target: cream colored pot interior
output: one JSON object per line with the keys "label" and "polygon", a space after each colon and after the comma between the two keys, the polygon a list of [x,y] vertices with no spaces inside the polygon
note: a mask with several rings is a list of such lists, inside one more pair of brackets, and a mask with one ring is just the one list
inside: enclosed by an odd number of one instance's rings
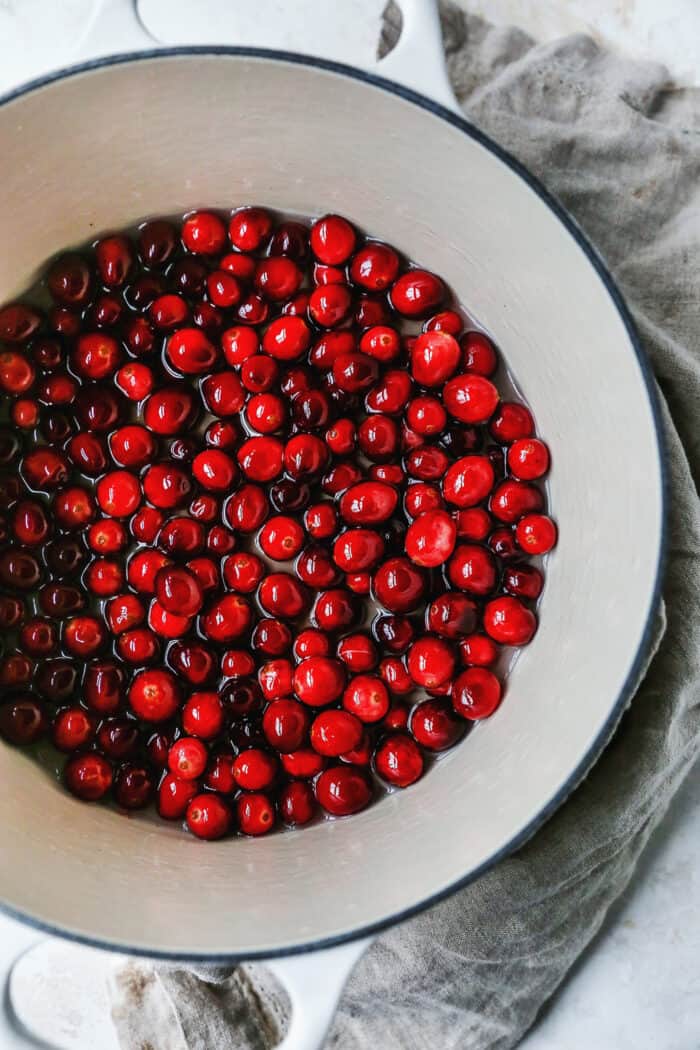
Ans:
{"label": "cream colored pot interior", "polygon": [[169,953],[264,953],[336,937],[410,909],[478,869],[508,845],[561,793],[607,723],[631,670],[647,620],[657,567],[661,527],[660,463],[648,396],[629,336],[605,286],[574,239],[528,184],[463,131],[415,104],[353,77],[285,60],[198,54],[160,57],[85,72],[43,87],[0,107],[0,198],[3,238],[0,260],[0,302],[27,286],[40,262],[61,248],[150,215],[253,201],[307,214],[336,209],[441,274],[496,337],[552,449],[551,504],[562,538],[549,564],[539,634],[517,663],[503,707],[410,790],[391,795],[359,816],[267,838],[203,844],[169,826],[74,801],[25,755],[0,743],[0,900],[13,909],[68,932],[115,945]]}

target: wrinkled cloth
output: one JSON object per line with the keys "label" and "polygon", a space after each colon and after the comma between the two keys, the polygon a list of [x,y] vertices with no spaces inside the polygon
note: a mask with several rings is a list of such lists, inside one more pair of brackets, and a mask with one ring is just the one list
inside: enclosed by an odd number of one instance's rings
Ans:
{"label": "wrinkled cloth", "polygon": [[[450,899],[379,937],[360,961],[348,983],[326,1044],[328,1050],[449,1050],[506,1050],[516,1045],[599,928],[608,909],[628,883],[643,847],[700,750],[700,507],[696,488],[700,459],[700,92],[674,89],[663,67],[606,52],[582,34],[539,47],[518,29],[495,28],[451,5],[442,11],[451,82],[467,117],[528,166],[569,210],[603,256],[629,304],[661,389],[670,481],[669,556],[652,657],[637,692],[609,746],[581,786],[526,846]],[[253,967],[240,968],[232,975],[149,968],[134,961],[112,988],[116,1027],[122,1050],[269,1050],[282,1033],[284,1005],[252,982]],[[149,1004],[136,1006],[127,986],[140,976],[150,982]],[[396,34],[390,10],[385,35]]]}

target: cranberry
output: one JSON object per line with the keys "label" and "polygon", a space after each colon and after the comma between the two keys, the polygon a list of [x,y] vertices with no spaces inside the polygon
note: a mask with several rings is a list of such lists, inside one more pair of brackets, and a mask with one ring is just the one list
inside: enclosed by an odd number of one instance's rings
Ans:
{"label": "cranberry", "polygon": [[155,341],[154,330],[145,317],[136,316],[128,319],[124,326],[123,333],[125,341],[130,351],[136,356],[149,353],[153,348]]}
{"label": "cranberry", "polygon": [[395,279],[399,268],[399,258],[394,249],[387,245],[377,242],[370,242],[358,251],[351,260],[349,271],[351,282],[369,291],[383,291],[389,287]]}
{"label": "cranberry", "polygon": [[79,486],[69,486],[59,491],[55,496],[53,502],[53,513],[57,522],[63,529],[70,530],[81,529],[93,520],[96,515],[96,507],[91,493]]}
{"label": "cranberry", "polygon": [[220,218],[212,212],[200,211],[192,214],[184,221],[181,232],[183,243],[188,250],[196,254],[213,255],[222,252],[226,239],[226,227]]}
{"label": "cranberry", "polygon": [[64,782],[69,791],[77,797],[85,801],[97,801],[105,796],[112,786],[112,767],[105,757],[95,751],[84,754],[79,754],[68,760],[63,771]]}
{"label": "cranberry", "polygon": [[204,549],[205,541],[205,530],[201,522],[184,516],[177,516],[171,518],[161,527],[156,540],[158,547],[165,553],[172,556],[189,556],[199,553]]}
{"label": "cranberry", "polygon": [[206,408],[213,414],[220,417],[236,416],[244,405],[244,391],[240,380],[232,371],[225,371],[210,376],[203,382],[201,390],[202,400]]}
{"label": "cranberry", "polygon": [[361,768],[350,765],[333,767],[322,772],[315,783],[316,797],[323,809],[334,816],[342,816],[357,812],[366,807],[371,800],[372,790],[369,778]]}
{"label": "cranberry", "polygon": [[374,568],[384,554],[385,546],[383,539],[375,530],[357,528],[346,530],[336,540],[333,547],[333,558],[335,562],[343,571],[354,573]]}
{"label": "cranberry", "polygon": [[402,412],[410,397],[412,389],[411,378],[406,371],[392,370],[385,373],[382,381],[371,389],[367,395],[366,400],[367,409],[372,412],[397,413]]}
{"label": "cranberry", "polygon": [[33,489],[41,491],[52,491],[68,481],[69,467],[68,461],[62,453],[46,447],[39,447],[26,454],[22,462],[22,469],[28,485]]}
{"label": "cranberry", "polygon": [[164,509],[171,509],[180,505],[186,501],[191,491],[191,483],[187,475],[182,469],[166,464],[155,464],[147,468],[143,476],[142,483],[144,495],[154,506]]}
{"label": "cranberry", "polygon": [[316,716],[311,726],[310,737],[312,746],[318,753],[328,757],[338,757],[358,747],[362,741],[364,732],[362,723],[355,715],[343,710],[332,710],[323,712]]}
{"label": "cranberry", "polygon": [[481,375],[487,377],[492,375],[498,367],[498,358],[494,345],[486,335],[477,331],[468,331],[460,338],[460,346],[462,354],[462,366],[465,372]]}
{"label": "cranberry", "polygon": [[35,556],[31,553],[18,548],[8,547],[0,555],[0,583],[9,588],[22,591],[32,590],[40,580],[41,574],[41,568]]}
{"label": "cranberry", "polygon": [[533,600],[537,599],[542,591],[543,581],[542,573],[536,568],[528,564],[512,564],[505,569],[503,577],[503,589],[510,594]]}
{"label": "cranberry", "polygon": [[[63,617],[79,610],[85,606],[85,600],[81,592],[78,588],[63,584],[53,584],[42,588],[38,594],[40,609],[47,615],[52,615]],[[47,560],[51,565],[55,575],[59,575],[64,572],[68,574],[78,567],[84,557],[82,550],[70,541],[63,541],[47,547]]]}
{"label": "cranberry", "polygon": [[508,528],[501,528],[493,531],[488,538],[488,547],[500,558],[505,560],[519,556],[519,549],[516,543],[515,536],[512,530]]}
{"label": "cranberry", "polygon": [[107,604],[105,612],[107,621],[111,631],[114,635],[118,635],[139,625],[145,618],[145,609],[141,600],[134,595],[128,594],[122,594],[112,598]]}
{"label": "cranberry", "polygon": [[389,697],[387,689],[381,678],[375,675],[364,674],[354,676],[343,693],[343,707],[358,718],[362,723],[372,723],[377,722],[384,718],[389,708]]}
{"label": "cranberry", "polygon": [[381,482],[369,481],[350,486],[340,499],[340,512],[342,516],[349,524],[366,525],[376,525],[388,520],[395,511],[398,501],[398,495],[395,489]]}
{"label": "cranberry", "polygon": [[154,791],[154,783],[151,773],[146,767],[135,765],[124,765],[118,771],[115,777],[113,790],[115,801],[122,809],[135,810],[143,808],[150,802]]}
{"label": "cranberry", "polygon": [[442,637],[450,639],[457,639],[464,634],[472,631],[476,623],[477,611],[474,602],[460,592],[447,592],[433,600],[427,610],[426,621],[429,629]]}
{"label": "cranberry", "polygon": [[89,301],[91,290],[92,279],[90,269],[84,258],[76,253],[67,253],[60,256],[52,263],[47,275],[47,284],[52,298],[61,305],[81,307]]}
{"label": "cranberry", "polygon": [[205,786],[221,794],[231,794],[237,789],[233,774],[234,756],[232,752],[227,751],[212,756],[205,778]]}
{"label": "cranberry", "polygon": [[310,245],[315,257],[325,264],[331,266],[338,266],[346,262],[354,250],[356,239],[355,231],[349,222],[341,216],[331,214],[319,219],[312,225],[310,233]]}
{"label": "cranberry", "polygon": [[126,681],[124,671],[115,663],[111,661],[93,661],[87,665],[83,685],[83,694],[85,702],[90,708],[103,714],[113,713],[120,707],[123,699]]}
{"label": "cranberry", "polygon": [[26,546],[35,546],[43,544],[50,532],[50,525],[42,504],[34,500],[21,500],[14,508],[11,521],[12,531],[18,541]]}
{"label": "cranberry", "polygon": [[403,616],[380,616],[374,623],[375,635],[384,648],[393,653],[402,653],[407,649],[414,636],[414,630],[410,620]]}
{"label": "cranberry", "polygon": [[262,722],[263,732],[268,743],[278,751],[283,752],[292,752],[298,750],[304,743],[307,737],[309,721],[308,715],[304,707],[295,700],[280,698],[272,701],[265,710]]}
{"label": "cranberry", "polygon": [[543,500],[541,492],[531,484],[519,481],[507,480],[499,484],[493,492],[489,506],[491,512],[498,520],[509,524],[513,524],[526,514],[536,513],[542,509]]}
{"label": "cranberry", "polygon": [[29,430],[34,428],[37,424],[39,420],[39,406],[36,401],[29,399],[19,399],[12,404],[10,412],[11,420],[16,427]]}
{"label": "cranberry", "polygon": [[414,520],[407,531],[405,543],[407,554],[415,564],[425,567],[437,567],[449,559],[454,549],[457,536],[456,523],[444,510],[428,510]]}
{"label": "cranberry", "polygon": [[177,642],[169,649],[168,658],[172,668],[189,683],[196,686],[200,686],[209,682],[215,674],[216,666],[214,656],[202,643],[194,642],[187,643]]}
{"label": "cranberry", "polygon": [[255,836],[265,834],[271,830],[275,821],[275,812],[273,804],[266,794],[256,792],[240,795],[236,801],[236,811],[239,827],[243,834]]}
{"label": "cranberry", "polygon": [[131,534],[139,541],[145,543],[150,543],[155,540],[164,518],[163,513],[155,508],[151,507],[142,507],[131,519],[130,524]]}
{"label": "cranberry", "polygon": [[217,563],[211,558],[205,557],[191,559],[186,566],[190,571],[198,580],[203,591],[209,591],[217,589],[220,584],[220,578]]}
{"label": "cranberry", "polygon": [[336,631],[349,627],[356,619],[356,608],[350,593],[339,588],[319,592],[313,610],[313,616],[318,628],[324,631]]}
{"label": "cranberry", "polygon": [[448,565],[448,574],[451,584],[469,593],[481,596],[492,592],[496,583],[497,573],[496,564],[492,554],[483,547],[471,544],[464,544],[457,547]]}
{"label": "cranberry", "polygon": [[[38,666],[34,684],[38,692],[47,699],[55,703],[59,703],[70,699],[74,694],[78,679],[77,670],[71,661],[65,659],[43,660]],[[25,684],[29,679],[29,675],[25,680],[16,684]],[[2,684],[13,684],[11,681]],[[25,663],[30,667],[29,660]],[[23,659],[17,656],[16,660]]]}
{"label": "cranberry", "polygon": [[231,594],[223,596],[207,608],[201,617],[201,628],[206,637],[215,642],[226,644],[238,637],[249,629],[252,618],[251,608],[247,601],[240,596]]}
{"label": "cranberry", "polygon": [[443,302],[446,293],[445,288],[440,278],[426,271],[416,269],[403,274],[393,285],[390,295],[393,307],[401,314],[408,317],[421,317],[435,310]]}
{"label": "cranberry", "polygon": [[302,660],[295,670],[293,676],[293,690],[302,702],[314,707],[324,706],[338,699],[343,689],[345,681],[345,673],[342,664],[337,660],[324,656],[311,656]]}
{"label": "cranberry", "polygon": [[436,487],[427,483],[418,482],[410,485],[407,490],[404,499],[404,507],[407,514],[412,518],[416,518],[425,513],[443,508],[444,503],[439,491]]}
{"label": "cranberry", "polygon": [[281,789],[278,804],[280,816],[284,823],[290,826],[300,826],[308,823],[313,819],[316,809],[316,802],[313,790],[309,785],[301,781],[293,781]]}
{"label": "cranberry", "polygon": [[555,545],[557,541],[557,530],[553,521],[545,515],[539,514],[527,514],[516,524],[515,535],[518,546],[527,553],[536,555],[548,553]]}
{"label": "cranberry", "polygon": [[34,382],[36,377],[35,369],[29,360],[21,353],[11,350],[0,353],[0,389],[9,395],[18,395],[24,393],[30,389]]}
{"label": "cranberry", "polygon": [[326,759],[310,748],[302,748],[296,751],[280,754],[280,760],[283,768],[288,775],[308,779],[315,777],[320,771],[324,769],[327,763]]}
{"label": "cranberry", "polygon": [[408,708],[400,704],[394,704],[390,709],[382,722],[382,728],[388,731],[398,731],[407,729],[409,713]]}
{"label": "cranberry", "polygon": [[159,669],[148,669],[136,674],[129,689],[128,698],[131,708],[139,719],[149,722],[161,722],[173,717],[179,707],[180,695],[177,681],[170,671]]}
{"label": "cranberry", "polygon": [[463,734],[464,724],[456,715],[450,702],[441,698],[433,698],[418,704],[414,710],[410,720],[410,730],[417,743],[427,750],[436,751],[442,751],[454,745]]}
{"label": "cranberry", "polygon": [[109,287],[120,287],[125,283],[130,272],[134,261],[134,255],[132,246],[129,240],[121,235],[115,235],[99,240],[95,246],[95,256],[98,271],[103,284]]}
{"label": "cranberry", "polygon": [[264,578],[260,586],[258,596],[261,606],[269,615],[286,619],[295,619],[308,609],[309,599],[308,593],[303,585],[290,575],[285,573],[272,573]]}
{"label": "cranberry", "polygon": [[158,813],[164,819],[175,820],[183,817],[190,803],[196,796],[198,787],[195,782],[180,779],[168,773],[161,782],[158,793]]}
{"label": "cranberry", "polygon": [[310,318],[319,326],[325,328],[333,328],[339,325],[350,313],[352,306],[352,295],[348,287],[342,284],[329,284],[325,285],[318,285],[309,296],[308,310]]}
{"label": "cranberry", "polygon": [[460,656],[463,664],[470,666],[490,666],[497,660],[499,653],[498,647],[493,640],[482,634],[469,634],[460,639]]}
{"label": "cranberry", "polygon": [[292,690],[292,666],[289,660],[283,659],[270,660],[261,666],[258,675],[259,683],[266,700],[270,701],[288,696]]}
{"label": "cranberry", "polygon": [[98,730],[97,741],[99,748],[107,754],[110,758],[120,760],[133,755],[140,744],[140,735],[138,723],[132,719],[123,717],[105,719]]}
{"label": "cranberry", "polygon": [[196,794],[187,805],[185,818],[188,828],[195,836],[207,840],[215,840],[221,838],[227,834],[231,826],[232,820],[232,813],[227,803],[216,794]]}
{"label": "cranberry", "polygon": [[493,415],[498,403],[498,392],[490,380],[479,375],[463,374],[450,379],[445,385],[443,391],[443,401],[449,413],[455,418],[466,424],[477,424],[484,423]]}
{"label": "cranberry", "polygon": [[371,327],[388,325],[393,319],[385,299],[368,295],[362,295],[357,300],[354,316],[355,324],[363,329]]}
{"label": "cranberry", "polygon": [[4,700],[0,705],[0,737],[15,745],[27,745],[35,742],[43,737],[48,725],[45,708],[42,702],[29,693],[23,693]]}
{"label": "cranberry", "polygon": [[191,392],[179,387],[166,387],[153,393],[146,399],[143,417],[145,425],[148,429],[159,435],[174,435],[184,429],[191,421],[193,413],[194,404]]}
{"label": "cranberry", "polygon": [[271,322],[263,337],[263,348],[267,354],[276,359],[286,361],[297,359],[307,350],[310,344],[311,334],[308,326],[303,318],[295,316],[283,316]]}
{"label": "cranberry", "polygon": [[253,252],[258,250],[270,235],[272,228],[272,218],[269,212],[259,207],[247,207],[236,211],[230,220],[228,231],[231,242],[233,246],[244,252]]}
{"label": "cranberry", "polygon": [[90,431],[105,432],[111,430],[120,419],[123,401],[117,398],[116,393],[106,387],[95,385],[82,388],[76,400],[76,414],[82,427]]}
{"label": "cranberry", "polygon": [[375,574],[373,584],[377,600],[390,612],[401,613],[412,611],[417,607],[425,592],[426,582],[422,573],[405,557],[395,557],[389,559],[381,565]]}
{"label": "cranberry", "polygon": [[41,325],[42,318],[40,312],[25,304],[13,303],[0,308],[0,342],[15,344],[22,344],[28,341]]}
{"label": "cranberry", "polygon": [[289,221],[280,224],[275,231],[268,246],[268,255],[273,256],[288,256],[296,260],[303,260],[308,253],[309,230],[302,224],[297,222]]}
{"label": "cranberry", "polygon": [[453,652],[448,643],[439,637],[427,635],[413,643],[409,650],[407,658],[407,669],[414,682],[430,691],[443,685],[450,680],[454,672],[455,660]]}
{"label": "cranberry", "polygon": [[459,674],[452,687],[452,703],[457,714],[468,720],[476,720],[489,717],[496,709],[501,701],[502,691],[501,685],[497,677],[490,671],[483,667],[473,666]]}
{"label": "cranberry", "polygon": [[118,470],[105,475],[98,483],[96,491],[97,500],[103,512],[113,517],[122,518],[131,515],[137,508],[141,500],[141,492],[138,480],[132,474],[125,470]]}
{"label": "cranberry", "polygon": [[241,486],[228,501],[225,508],[225,518],[233,530],[245,533],[255,531],[265,520],[268,514],[269,506],[265,492],[258,485],[249,484]]}
{"label": "cranberry", "polygon": [[210,370],[217,361],[218,354],[216,348],[202,331],[196,328],[188,328],[184,327],[179,329],[168,339],[165,353],[169,363],[175,371],[188,375],[200,375]]}
{"label": "cranberry", "polygon": [[491,420],[489,429],[493,437],[498,441],[504,444],[509,444],[519,439],[529,438],[534,433],[534,424],[531,413],[524,405],[513,402],[503,402],[500,406],[498,413]]}
{"label": "cranberry", "polygon": [[459,345],[453,336],[443,331],[430,331],[420,335],[413,346],[411,353],[411,369],[416,382],[423,386],[440,386],[456,372],[461,357]]}
{"label": "cranberry", "polygon": [[276,383],[279,372],[279,366],[276,361],[264,354],[256,354],[243,363],[240,374],[241,382],[245,389],[254,393],[260,393],[270,390]]}
{"label": "cranberry", "polygon": [[443,482],[443,493],[446,500],[450,503],[460,508],[472,507],[486,498],[492,490],[495,479],[494,469],[488,456],[480,455],[469,455],[459,459],[451,465],[446,473]]}
{"label": "cranberry", "polygon": [[245,411],[248,424],[254,430],[261,434],[272,434],[280,429],[285,419],[285,408],[283,400],[274,394],[264,393],[249,398]]}
{"label": "cranberry", "polygon": [[508,450],[507,458],[508,466],[513,476],[520,480],[534,480],[543,476],[549,468],[549,453],[546,445],[533,437],[515,440]]}
{"label": "cranberry", "polygon": [[421,751],[413,739],[404,734],[399,733],[387,736],[376,749],[374,757],[375,767],[378,773],[385,781],[393,786],[404,788],[418,780],[423,772],[424,763]]}
{"label": "cranberry", "polygon": [[63,633],[64,646],[72,653],[77,656],[84,657],[92,656],[103,647],[106,641],[106,631],[100,620],[91,616],[75,616],[65,623]]}
{"label": "cranberry", "polygon": [[309,656],[327,656],[330,652],[330,645],[327,636],[322,632],[315,628],[309,628],[300,632],[296,637],[293,644],[293,653],[298,662]]}
{"label": "cranberry", "polygon": [[486,632],[495,641],[507,645],[519,646],[526,645],[532,638],[536,630],[537,622],[535,615],[516,597],[506,596],[490,600],[485,607],[483,621]]}
{"label": "cranberry", "polygon": [[177,234],[173,224],[165,220],[153,220],[143,224],[139,231],[139,254],[146,265],[153,268],[159,268],[163,266],[169,261],[176,249],[177,243]]}
{"label": "cranberry", "polygon": [[124,586],[124,573],[120,562],[113,559],[96,559],[89,566],[84,577],[84,581],[89,591],[99,597],[108,597],[116,594]]}

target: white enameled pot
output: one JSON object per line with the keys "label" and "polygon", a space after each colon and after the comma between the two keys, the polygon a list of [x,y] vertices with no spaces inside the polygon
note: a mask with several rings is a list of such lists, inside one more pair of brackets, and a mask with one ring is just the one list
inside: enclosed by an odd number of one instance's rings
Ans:
{"label": "white enameled pot", "polygon": [[[213,961],[268,958],[291,992],[296,1014],[285,1047],[313,1047],[321,1040],[343,981],[371,934],[454,891],[524,842],[573,789],[614,729],[645,651],[658,592],[663,535],[663,466],[653,382],[622,300],[604,267],[573,222],[522,167],[456,113],[446,77],[436,12],[431,0],[404,0],[402,41],[379,68],[388,78],[298,55],[219,46],[146,52],[129,0],[109,0],[92,32],[91,54],[142,49],[58,73],[21,89],[0,102],[0,205],[4,243],[0,259],[0,303],[28,286],[42,261],[60,249],[147,216],[250,201],[305,214],[337,210],[443,276],[496,339],[553,452],[549,492],[561,539],[548,564],[539,632],[514,667],[503,706],[410,790],[391,794],[358,816],[267,838],[202,844],[173,827],[75,801],[26,755],[0,743],[0,904],[33,927],[98,946],[163,958]],[[4,1048],[21,1037],[7,1027]]]}

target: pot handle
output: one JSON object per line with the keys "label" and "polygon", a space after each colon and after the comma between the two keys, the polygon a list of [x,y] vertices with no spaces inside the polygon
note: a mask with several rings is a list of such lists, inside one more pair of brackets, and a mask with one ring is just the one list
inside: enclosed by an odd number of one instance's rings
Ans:
{"label": "pot handle", "polygon": [[269,960],[263,963],[279,980],[289,994],[292,1009],[290,1027],[287,1034],[276,1050],[321,1050],[343,990],[352,970],[371,943],[371,939],[361,939],[337,947],[289,957]]}
{"label": "pot handle", "polygon": [[[453,111],[460,112],[447,75],[437,0],[399,0],[402,17],[402,28],[400,38],[392,51],[382,58],[366,64],[367,71],[384,76],[424,95]],[[105,55],[129,52],[149,51],[162,46],[149,32],[139,17],[138,0],[98,0],[74,58],[78,61],[88,61]],[[218,38],[216,44],[235,44],[237,41]]]}

